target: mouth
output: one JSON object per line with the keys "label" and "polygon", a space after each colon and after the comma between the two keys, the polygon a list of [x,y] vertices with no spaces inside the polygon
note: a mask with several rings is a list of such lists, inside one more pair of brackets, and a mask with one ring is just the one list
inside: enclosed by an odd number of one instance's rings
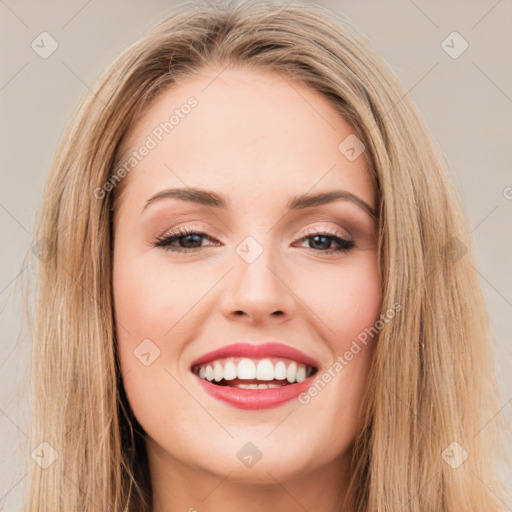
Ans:
{"label": "mouth", "polygon": [[241,389],[266,389],[287,386],[302,382],[318,371],[316,367],[299,363],[297,361],[281,358],[270,358],[256,359],[231,357],[229,358],[213,360],[211,363],[193,366],[192,370],[198,377],[215,385],[235,387]]}
{"label": "mouth", "polygon": [[275,407],[296,397],[308,388],[314,375],[318,372],[319,365],[315,360],[295,349],[278,343],[269,343],[262,345],[254,345],[240,343],[225,347],[205,355],[194,362],[190,369],[206,392],[215,398],[229,405],[244,409],[259,409]]}

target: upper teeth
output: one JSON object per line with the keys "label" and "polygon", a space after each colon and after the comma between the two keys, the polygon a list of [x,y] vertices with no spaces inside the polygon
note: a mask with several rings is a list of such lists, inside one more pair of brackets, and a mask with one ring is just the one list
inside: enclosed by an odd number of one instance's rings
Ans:
{"label": "upper teeth", "polygon": [[269,381],[276,380],[288,381],[288,383],[301,382],[313,373],[313,367],[284,359],[274,359],[266,358],[259,360],[255,360],[248,358],[228,358],[201,365],[195,369],[201,379],[218,382],[222,380],[228,381],[233,379]]}

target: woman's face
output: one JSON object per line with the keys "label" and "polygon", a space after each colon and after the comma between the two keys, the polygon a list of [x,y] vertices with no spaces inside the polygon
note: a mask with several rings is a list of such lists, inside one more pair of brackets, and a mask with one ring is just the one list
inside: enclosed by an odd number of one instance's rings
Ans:
{"label": "woman's face", "polygon": [[[366,335],[366,345],[357,340],[379,318],[381,295],[377,263],[375,222],[365,205],[375,209],[374,191],[353,130],[320,93],[270,72],[209,69],[160,94],[134,126],[125,142],[126,160],[136,151],[137,164],[130,172],[115,216],[114,291],[117,338],[125,389],[135,416],[147,433],[147,448],[152,470],[163,475],[202,473],[217,478],[230,474],[230,480],[273,483],[321,472],[336,478],[345,470],[356,427],[375,340]],[[341,193],[330,201],[297,197]],[[322,381],[315,394],[307,391],[315,381]]]}

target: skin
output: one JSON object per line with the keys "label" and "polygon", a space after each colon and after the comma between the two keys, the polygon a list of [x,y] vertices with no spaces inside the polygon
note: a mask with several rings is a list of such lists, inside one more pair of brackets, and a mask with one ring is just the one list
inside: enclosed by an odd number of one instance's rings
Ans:
{"label": "skin", "polygon": [[[353,441],[357,431],[360,409],[375,343],[372,338],[318,395],[305,405],[293,400],[272,409],[249,411],[232,407],[208,396],[189,369],[192,361],[208,351],[239,341],[260,343],[271,338],[299,349],[319,361],[321,373],[348,350],[355,338],[378,319],[382,297],[378,270],[375,220],[360,206],[345,199],[288,213],[285,203],[294,195],[345,189],[375,207],[375,196],[363,155],[351,162],[338,150],[338,144],[354,131],[320,93],[272,72],[230,68],[222,72],[212,68],[187,78],[160,94],[135,124],[124,143],[126,152],[137,150],[154,128],[194,95],[199,104],[129,174],[116,211],[113,284],[118,345],[125,389],[135,415],[147,434],[147,446],[154,499],[153,512],[194,510],[215,512],[280,510],[287,512],[307,510],[322,512],[338,510],[345,493]],[[230,203],[228,210],[173,199],[156,200],[142,212],[145,202],[162,189],[187,186],[208,189],[225,195]],[[154,245],[155,239],[181,226],[207,232],[189,253],[175,253]],[[321,239],[317,246],[311,235],[326,230],[356,243],[349,252],[325,253],[338,245],[334,239]],[[264,251],[253,263],[247,263],[235,250],[250,234]],[[143,339],[150,339],[161,353],[148,367],[133,354]],[[261,451],[262,457],[251,469],[242,464],[236,453],[249,441]]]}

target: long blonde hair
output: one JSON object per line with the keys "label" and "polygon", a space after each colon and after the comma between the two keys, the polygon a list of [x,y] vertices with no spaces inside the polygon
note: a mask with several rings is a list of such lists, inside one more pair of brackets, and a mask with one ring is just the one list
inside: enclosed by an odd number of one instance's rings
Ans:
{"label": "long blonde hair", "polygon": [[377,193],[379,265],[383,286],[383,312],[400,303],[403,310],[380,331],[362,410],[362,423],[355,442],[348,503],[356,511],[417,512],[497,511],[500,503],[493,492],[501,489],[494,467],[497,455],[496,421],[488,423],[498,410],[487,314],[475,272],[469,230],[460,200],[446,173],[447,164],[401,84],[353,26],[321,6],[303,1],[186,2],[121,54],[98,79],[73,116],[52,163],[34,243],[47,245],[40,263],[33,337],[34,421],[30,435],[34,446],[45,440],[59,456],[47,469],[32,463],[28,509],[32,511],[151,511],[151,491],[143,438],[124,394],[117,355],[112,294],[112,217],[123,181],[99,199],[97,193],[116,173],[121,142],[139,115],[163,89],[208,66],[242,66],[273,71],[300,81],[323,94],[354,129],[366,148],[365,159]]}

